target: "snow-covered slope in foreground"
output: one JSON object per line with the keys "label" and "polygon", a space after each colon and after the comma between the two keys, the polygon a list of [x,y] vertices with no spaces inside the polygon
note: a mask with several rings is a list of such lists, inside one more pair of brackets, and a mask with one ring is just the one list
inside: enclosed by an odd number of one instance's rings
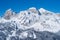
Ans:
{"label": "snow-covered slope in foreground", "polygon": [[59,17],[60,14],[57,14],[46,10],[42,8],[41,7],[38,11],[36,8],[32,7],[32,8],[27,9],[29,10],[19,11],[21,12],[17,14],[10,9],[9,9],[6,11],[4,16],[0,19],[0,23],[10,22],[14,22],[17,23],[17,27],[20,29],[26,30],[27,29],[32,28],[37,31],[47,31],[55,33],[59,31],[60,31],[60,15]]}

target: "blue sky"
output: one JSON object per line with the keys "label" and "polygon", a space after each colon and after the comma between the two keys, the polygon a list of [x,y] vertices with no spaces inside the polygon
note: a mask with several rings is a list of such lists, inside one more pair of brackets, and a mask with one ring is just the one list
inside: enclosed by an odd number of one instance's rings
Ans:
{"label": "blue sky", "polygon": [[60,0],[0,0],[0,16],[3,15],[6,10],[10,8],[16,12],[18,12],[22,10],[25,10],[31,7],[36,7],[37,9],[42,8],[43,8],[50,11],[56,12],[60,12]]}

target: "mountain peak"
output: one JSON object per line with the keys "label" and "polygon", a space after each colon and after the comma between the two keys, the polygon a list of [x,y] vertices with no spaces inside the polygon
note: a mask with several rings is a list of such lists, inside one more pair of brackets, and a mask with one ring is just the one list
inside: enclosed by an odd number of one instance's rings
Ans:
{"label": "mountain peak", "polygon": [[44,12],[47,11],[43,8],[40,8],[39,10],[40,12]]}
{"label": "mountain peak", "polygon": [[45,15],[49,14],[50,15],[54,14],[54,13],[43,8],[40,8],[39,11],[40,13]]}
{"label": "mountain peak", "polygon": [[43,14],[48,11],[43,8],[40,8],[39,10],[41,14]]}
{"label": "mountain peak", "polygon": [[13,10],[11,8],[7,10],[6,11],[4,15],[5,20],[6,19],[10,19],[10,17],[15,15],[15,11],[14,13]]}
{"label": "mountain peak", "polygon": [[32,9],[36,10],[36,8],[34,7],[29,8],[31,11]]}
{"label": "mountain peak", "polygon": [[11,7],[10,9],[6,10],[8,11],[12,11]]}

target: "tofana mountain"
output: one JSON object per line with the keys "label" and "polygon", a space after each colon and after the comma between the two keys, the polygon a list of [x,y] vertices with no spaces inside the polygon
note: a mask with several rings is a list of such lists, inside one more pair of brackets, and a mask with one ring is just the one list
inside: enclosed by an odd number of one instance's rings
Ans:
{"label": "tofana mountain", "polygon": [[59,13],[55,13],[44,9],[43,8],[37,9],[34,7],[32,7],[26,10],[18,12],[20,13],[15,13],[14,11],[10,9],[6,10],[6,11],[3,17],[0,17],[0,40],[60,40],[60,14]]}

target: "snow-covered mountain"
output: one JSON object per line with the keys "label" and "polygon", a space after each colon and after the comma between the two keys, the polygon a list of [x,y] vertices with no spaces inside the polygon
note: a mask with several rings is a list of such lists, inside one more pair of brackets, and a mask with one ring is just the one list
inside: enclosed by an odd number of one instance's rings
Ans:
{"label": "snow-covered mountain", "polygon": [[[37,9],[34,7],[32,7],[26,10],[22,11],[20,11],[20,12],[16,14],[13,10],[9,9],[5,12],[4,16],[0,18],[0,32],[1,30],[0,34],[2,32],[6,34],[4,35],[8,35],[7,38],[8,36],[7,40],[10,40],[8,39],[12,36],[18,36],[21,38],[26,38],[29,33],[28,29],[33,29],[34,31],[41,32],[48,31],[46,32],[57,33],[59,34],[60,28],[60,14],[55,13],[44,9],[44,8]],[[36,38],[36,35],[33,31],[33,35],[34,37],[32,38]],[[28,36],[31,37],[31,35]],[[12,40],[14,40],[13,38]],[[22,31],[23,31],[23,32],[22,33]],[[24,35],[23,36],[23,34],[24,34]],[[19,36],[19,35],[20,35],[21,36]],[[1,38],[0,37],[0,39],[1,39]],[[18,38],[18,40],[19,40],[19,39]]]}
{"label": "snow-covered mountain", "polygon": [[25,29],[28,28],[26,29],[31,28],[33,28],[40,31],[44,31],[57,32],[60,30],[60,16],[59,18],[58,14],[48,11],[42,8],[41,7],[38,11],[36,8],[32,7],[32,8],[27,9],[29,10],[20,11],[20,13],[16,14],[10,9],[7,10],[5,15],[4,16],[1,20],[0,22],[4,21],[2,22],[8,22],[15,21],[19,27],[20,26],[21,26],[25,28]]}

